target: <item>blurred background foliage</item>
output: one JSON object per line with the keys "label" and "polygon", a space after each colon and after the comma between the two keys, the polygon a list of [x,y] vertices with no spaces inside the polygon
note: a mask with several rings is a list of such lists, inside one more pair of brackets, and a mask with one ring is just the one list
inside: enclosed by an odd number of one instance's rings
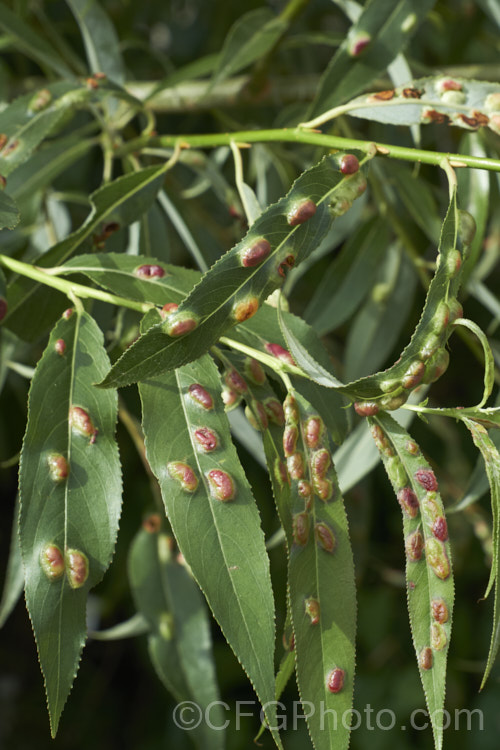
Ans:
{"label": "blurred background foliage", "polygon": [[[439,227],[448,200],[445,179],[439,169],[380,161],[372,168],[367,198],[338,222],[320,256],[289,276],[287,286],[291,309],[317,325],[341,375],[351,379],[391,364],[410,337],[422,308],[424,292],[417,270],[434,261]],[[0,749],[122,750],[191,747],[189,735],[175,728],[172,718],[173,701],[158,680],[149,661],[144,637],[105,643],[90,639],[56,740],[51,741],[34,641],[23,601],[19,603],[3,628],[0,640]],[[380,464],[351,488],[345,497],[352,533],[359,597],[358,649],[355,708],[392,709],[397,713],[396,728],[388,732],[363,726],[352,734],[352,750],[385,748],[390,741],[401,750],[430,747],[430,731],[399,730],[414,709],[425,706],[411,641],[406,609],[400,512]],[[349,28],[349,22],[332,0],[313,0],[306,5],[270,58],[252,69],[245,95],[210,108],[202,101],[167,111],[158,103],[155,128],[161,134],[285,126],[298,121],[312,99],[320,75]],[[170,88],[208,77],[231,25],[246,11],[265,6],[279,13],[285,2],[206,0],[101,0],[117,30],[126,66],[126,79],[137,96],[148,83],[164,81],[158,102]],[[480,602],[488,579],[490,524],[488,493],[483,492],[465,511],[449,515],[457,591],[455,622],[449,662],[447,708],[482,708],[485,727],[445,731],[445,743],[460,750],[497,748],[499,727],[500,671],[497,667],[483,693],[478,693],[490,632],[492,602]],[[500,82],[498,6],[494,0],[440,0],[410,44],[406,56],[414,77],[442,72]],[[228,148],[219,148],[167,175],[166,192],[209,265],[235,242],[244,228]],[[85,218],[88,194],[102,182],[102,154],[97,146],[37,195],[27,196],[21,209],[34,223],[0,238],[19,257],[31,257]],[[90,627],[102,629],[123,621],[135,613],[126,576],[127,549],[144,516],[154,508],[149,482],[128,433],[120,424],[118,434],[124,472],[124,507],[114,561],[102,584],[91,593]],[[499,279],[500,220],[496,174],[460,174],[459,203],[473,212],[480,226],[474,277],[481,291],[469,287],[461,294],[466,314],[488,331],[498,363],[500,340],[496,338],[500,304],[494,295]],[[28,380],[2,363],[0,378],[5,380],[0,396],[0,572],[6,565],[17,480],[16,460],[25,427]],[[465,429],[434,417],[426,423],[415,418],[411,429],[439,478],[445,502],[449,508],[465,497],[477,457]],[[424,149],[500,156],[500,138],[490,132],[471,134],[434,124],[418,133],[342,117],[331,128],[334,133],[408,146],[418,136]],[[287,190],[293,178],[322,154],[310,146],[273,144],[253,147],[245,156],[245,174],[263,203],[273,202]],[[5,3],[60,53],[74,72],[85,75],[85,54],[78,27],[66,3],[59,1],[20,0]],[[231,748],[249,747],[258,729],[257,709],[235,730],[234,701],[255,699],[247,679],[213,623],[216,662],[222,698],[230,707],[227,745]],[[431,391],[432,405],[474,405],[482,393],[482,368],[463,340],[453,337],[450,369]],[[20,50],[9,34],[0,35],[0,105],[38,86],[45,71]],[[148,255],[187,266],[195,266],[175,223],[175,213],[156,205],[147,216]],[[370,265],[371,242],[353,277],[342,277],[342,258],[348,234],[357,234],[347,253],[358,253],[371,221],[381,215],[389,228],[379,261]],[[253,486],[268,538],[278,527],[267,474],[243,446],[240,454]],[[283,591],[286,572],[285,552],[281,545],[270,552],[275,591]],[[306,735],[305,722],[283,733],[286,750],[302,748]],[[106,306],[95,303],[93,311],[105,332],[117,325]],[[107,249],[121,250],[134,240],[134,230],[111,237]],[[26,346],[25,365],[34,367],[47,339],[41,338],[34,348]],[[130,412],[140,414],[135,390],[129,387],[123,395]],[[297,692],[292,680],[284,695],[289,721]],[[67,131],[89,123],[88,115],[80,113]],[[277,601],[279,637],[283,626],[284,601]],[[268,84],[278,76],[284,81],[278,96]],[[139,134],[136,119],[127,126],[125,138]],[[124,332],[137,323],[133,313],[125,314]],[[362,456],[352,471],[363,474]],[[372,87],[388,88],[388,78]],[[271,748],[270,736],[260,740]]]}

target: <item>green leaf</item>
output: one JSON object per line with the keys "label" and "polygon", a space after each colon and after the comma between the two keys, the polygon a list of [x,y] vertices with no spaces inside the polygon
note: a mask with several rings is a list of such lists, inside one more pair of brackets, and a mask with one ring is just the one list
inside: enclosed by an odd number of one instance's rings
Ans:
{"label": "green leaf", "polygon": [[[454,595],[453,575],[451,565],[450,549],[444,512],[435,476],[412,437],[388,414],[380,414],[370,420],[374,426],[373,435],[392,485],[403,510],[403,527],[406,555],[407,598],[413,641],[433,732],[436,750],[442,749],[443,729],[441,719],[445,696],[446,666],[451,630]],[[446,622],[434,614],[436,602],[443,601],[447,611]],[[413,554],[408,555],[409,539],[414,539]],[[437,564],[430,558],[435,546],[437,551]],[[423,547],[425,541],[425,556]]]}
{"label": "green leaf", "polygon": [[[386,257],[380,270],[380,274],[370,296],[357,315],[348,332],[345,355],[345,379],[352,380],[370,374],[382,366],[393,349],[411,310],[417,279],[414,266],[401,249],[391,246],[386,249]],[[398,314],[394,315],[396,309]]]}
{"label": "green leaf", "polygon": [[297,364],[314,381],[328,388],[334,388],[354,400],[377,399],[383,408],[395,409],[395,399],[407,398],[413,385],[403,390],[403,379],[410,376],[413,368],[419,368],[420,380],[415,384],[434,382],[442,371],[442,363],[446,363],[445,345],[453,329],[453,324],[462,311],[456,300],[461,280],[461,267],[466,248],[459,226],[460,215],[456,203],[456,193],[454,189],[442,229],[437,267],[429,288],[421,317],[410,341],[395,364],[386,370],[345,384],[338,380],[322,363],[318,363],[301,341],[283,321],[282,329],[291,352]]}
{"label": "green leaf", "polygon": [[103,72],[114,81],[120,84],[124,83],[125,77],[124,65],[121,54],[117,33],[109,17],[96,0],[66,0],[78,23],[83,39],[90,70],[94,73]]}
{"label": "green leaf", "polygon": [[95,640],[106,641],[111,641],[140,636],[150,631],[149,624],[142,614],[137,613],[124,621],[106,629],[97,631],[89,631],[89,637]]}
{"label": "green leaf", "polygon": [[[47,253],[37,260],[37,265],[47,268],[62,263],[81,246],[90,247],[92,234],[101,234],[104,225],[115,221],[121,227],[126,226],[138,219],[144,213],[154,200],[163,182],[164,165],[145,168],[123,176],[103,186],[90,196],[92,210],[81,227],[66,238],[52,247]],[[36,339],[64,308],[64,296],[25,278],[18,278],[9,288],[9,326],[23,338]]]}
{"label": "green leaf", "polygon": [[5,34],[12,37],[15,47],[21,50],[27,57],[36,61],[42,68],[46,66],[54,71],[63,78],[70,79],[74,78],[74,74],[67,66],[63,59],[55,52],[53,46],[47,42],[32,30],[32,28],[21,19],[18,13],[12,12],[3,2],[0,6],[0,27]]}
{"label": "green leaf", "polygon": [[316,116],[327,110],[348,100],[364,89],[379,75],[386,70],[388,66],[405,47],[434,4],[434,0],[370,0],[363,9],[363,13],[351,28],[345,40],[335,54],[322,77],[317,95],[311,107],[310,116]]}
{"label": "green leaf", "polygon": [[[177,313],[148,331],[123,354],[103,382],[102,386],[125,385],[179,366],[200,356],[230,327],[255,312],[256,306],[284,281],[283,268],[308,256],[329,228],[331,220],[328,204],[349,196],[352,201],[366,181],[360,172],[344,178],[340,170],[342,153],[325,158],[298,178],[287,195],[271,206],[257,219],[244,238],[209,270],[183,303]],[[296,225],[296,211],[306,206],[308,219]],[[180,326],[190,330],[186,335],[172,335],[178,322]]]}
{"label": "green leaf", "polygon": [[468,79],[440,76],[413,80],[393,90],[365,94],[350,101],[341,108],[344,113],[360,118],[387,124],[405,126],[436,123],[453,125],[468,130],[474,130],[487,125],[496,133],[499,128],[496,118],[500,112],[500,104],[498,100],[498,84]]}
{"label": "green leaf", "polygon": [[[248,483],[231,440],[229,426],[220,396],[220,383],[217,368],[207,354],[195,362],[151,380],[141,383],[139,387],[143,409],[143,423],[148,461],[159,482],[168,517],[182,553],[205,596],[225,636],[253,684],[262,704],[274,700],[274,606],[269,571],[269,563],[257,508]],[[197,441],[195,431],[203,427],[215,435],[217,443],[214,451],[205,452]],[[207,409],[194,399],[189,388],[199,385],[208,393]],[[266,715],[272,728],[276,726],[274,705],[269,705]],[[219,493],[210,483],[209,475],[226,483]],[[279,737],[274,729],[275,740],[280,747]],[[230,500],[232,483],[234,498]],[[224,473],[211,475],[211,471]]]}
{"label": "green leaf", "polygon": [[[79,255],[68,261],[60,271],[64,274],[82,273],[96,283],[115,294],[129,299],[163,306],[166,303],[180,303],[201,276],[195,271],[157,261],[156,259],[143,256],[132,256],[121,253],[98,253],[90,255]],[[144,278],[138,270],[146,266],[154,266],[157,274],[165,274]]]}
{"label": "green leaf", "polygon": [[18,207],[12,197],[4,192],[0,192],[0,229],[12,229],[19,223],[20,215]]}
{"label": "green leaf", "polygon": [[178,701],[193,701],[203,713],[210,712],[211,722],[201,721],[199,726],[194,728],[193,738],[198,746],[218,750],[224,744],[224,732],[218,729],[223,725],[222,712],[219,701],[209,622],[205,604],[198,588],[184,566],[175,561],[172,551],[173,539],[162,532],[141,529],[136,535],[130,548],[128,570],[132,593],[139,611],[150,625],[151,631],[148,637],[148,645],[153,665],[160,679]]}
{"label": "green leaf", "polygon": [[211,87],[224,80],[259,60],[271,50],[287,28],[286,22],[281,18],[277,16],[268,8],[258,8],[244,14],[233,25],[229,31],[224,43],[211,83]]}
{"label": "green leaf", "polygon": [[382,218],[377,217],[359,225],[351,235],[338,255],[325,272],[305,313],[306,320],[322,335],[334,330],[349,318],[359,306],[373,284],[373,279],[386,252],[389,244],[389,228],[387,222]]}
{"label": "green leaf", "polygon": [[[465,170],[457,170],[458,193],[461,197],[462,204],[474,218],[476,225],[476,233],[472,242],[465,262],[463,283],[466,287],[467,282],[476,266],[483,248],[483,244],[485,237],[490,205],[490,175],[487,170],[475,169],[467,169]],[[483,141],[479,133],[466,133],[461,140],[459,151],[473,156],[488,157],[489,153],[485,149]]]}
{"label": "green leaf", "polygon": [[461,317],[454,322],[455,326],[461,326],[467,328],[474,333],[479,340],[482,346],[484,355],[484,385],[483,396],[479,404],[475,408],[479,410],[484,406],[492,392],[495,382],[495,364],[493,354],[487,336],[475,322]]}
{"label": "green leaf", "polygon": [[[117,533],[121,504],[121,479],[118,452],[114,436],[117,411],[117,392],[100,390],[93,386],[108,366],[108,358],[104,350],[102,333],[88,313],[76,311],[68,318],[62,318],[55,327],[33,377],[29,397],[28,424],[21,454],[20,471],[20,539],[25,572],[26,601],[36,639],[40,663],[44,677],[52,734],[56,734],[62,710],[74,680],[86,636],[85,610],[88,591],[101,580],[111,560]],[[71,577],[70,550],[78,550],[88,559],[88,577],[85,578],[84,557],[74,558],[80,569]],[[43,554],[51,544],[55,566],[42,566]],[[92,422],[85,422],[82,410],[87,413]],[[76,421],[79,415],[81,419],[79,431]],[[73,428],[68,417],[71,408]]]}
{"label": "green leaf", "polygon": [[19,538],[19,496],[17,496],[15,505],[10,544],[9,555],[0,604],[0,628],[3,626],[17,603],[24,589],[24,575]]}
{"label": "green leaf", "polygon": [[[355,664],[356,603],[353,560],[344,505],[331,457],[328,434],[323,426],[313,441],[307,425],[311,417],[321,423],[315,410],[296,392],[287,396],[284,446],[287,441],[287,434],[299,434],[295,445],[288,449],[287,465],[291,483],[290,507],[293,523],[285,527],[289,551],[289,567],[288,586],[292,622],[295,639],[296,669],[299,692],[304,706],[322,707],[322,711],[312,711],[307,720],[310,734],[316,750],[349,747],[349,723],[335,721],[334,717],[347,716],[352,707]],[[324,452],[329,461],[320,472],[317,457]],[[294,464],[296,456],[300,458],[301,466],[297,469]],[[308,530],[301,533],[300,522]],[[307,495],[303,484],[308,482]]]}
{"label": "green leaf", "polygon": [[86,154],[96,144],[96,140],[91,138],[83,138],[81,133],[58,139],[43,146],[30,157],[28,161],[16,168],[10,175],[8,185],[9,191],[17,201],[30,198],[39,190],[44,188],[59,176],[65,170]]}
{"label": "green leaf", "polygon": [[500,602],[499,598],[500,530],[500,455],[497,447],[489,436],[486,428],[471,419],[463,418],[464,422],[470,431],[475,445],[480,451],[483,457],[491,493],[491,502],[493,522],[492,543],[493,554],[491,572],[485,596],[489,594],[493,585],[495,585],[494,611],[493,626],[489,652],[486,666],[481,685],[481,689],[483,689],[492,669],[500,644]]}

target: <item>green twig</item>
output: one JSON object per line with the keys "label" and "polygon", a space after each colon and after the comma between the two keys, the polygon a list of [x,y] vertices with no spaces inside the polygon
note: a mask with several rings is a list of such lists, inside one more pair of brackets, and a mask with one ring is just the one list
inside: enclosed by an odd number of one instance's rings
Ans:
{"label": "green twig", "polygon": [[66,295],[71,299],[84,299],[86,298],[100,300],[114,305],[126,307],[144,313],[155,307],[153,304],[138,302],[117,296],[108,292],[59,278],[51,272],[59,269],[46,269],[31,265],[0,254],[0,264],[14,272],[56,289]]}
{"label": "green twig", "polygon": [[375,149],[376,153],[385,157],[406,161],[440,166],[443,159],[447,159],[452,167],[468,167],[500,172],[500,160],[469,155],[448,153],[377,143],[371,141],[328,135],[315,131],[297,128],[291,129],[275,129],[240,131],[229,133],[222,133],[191,135],[142,136],[130,141],[117,150],[117,156],[139,151],[143,148],[152,147],[170,148],[179,144],[182,148],[209,148],[224,145],[230,146],[231,142],[248,143],[287,142],[315,145],[326,149],[347,150],[356,149],[370,154]]}

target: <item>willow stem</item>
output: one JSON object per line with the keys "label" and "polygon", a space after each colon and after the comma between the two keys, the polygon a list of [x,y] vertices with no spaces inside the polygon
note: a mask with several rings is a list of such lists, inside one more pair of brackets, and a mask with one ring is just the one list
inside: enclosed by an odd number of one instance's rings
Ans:
{"label": "willow stem", "polygon": [[0,264],[14,272],[56,289],[69,297],[72,301],[76,298],[83,299],[88,298],[103,301],[114,305],[126,307],[144,313],[155,307],[153,304],[138,302],[117,296],[105,291],[62,279],[52,274],[53,269],[45,269],[25,263],[7,256],[0,255]]}

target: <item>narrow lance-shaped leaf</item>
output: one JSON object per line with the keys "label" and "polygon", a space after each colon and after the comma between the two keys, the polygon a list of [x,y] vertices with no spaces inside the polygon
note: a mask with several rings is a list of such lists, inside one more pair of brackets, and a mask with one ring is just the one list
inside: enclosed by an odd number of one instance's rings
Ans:
{"label": "narrow lance-shaped leaf", "polygon": [[104,73],[117,83],[123,83],[125,78],[123,62],[119,45],[119,40],[114,27],[109,17],[96,0],[66,0],[78,23],[83,39],[90,69],[93,73],[98,72]]}
{"label": "narrow lance-shaped leaf", "polygon": [[302,174],[296,181],[288,194],[266,210],[254,223],[243,240],[221,258],[205,275],[176,312],[148,331],[124,353],[103,382],[102,386],[125,385],[179,366],[200,356],[229,328],[246,320],[256,313],[263,299],[283,283],[286,269],[306,258],[317,245],[330,226],[332,211],[345,211],[366,187],[366,180],[359,167],[358,158],[353,154],[328,155],[317,165]]}
{"label": "narrow lance-shaped leaf", "polygon": [[351,27],[346,38],[332,59],[322,78],[318,92],[311,108],[310,116],[316,116],[331,108],[344,102],[367,87],[392,61],[406,46],[434,4],[434,0],[372,0],[366,4],[357,22]]}
{"label": "narrow lance-shaped leaf", "polygon": [[0,194],[0,229],[12,229],[19,223],[20,217],[19,209],[12,197],[7,193],[2,191]]}
{"label": "narrow lance-shaped leaf", "polygon": [[198,727],[194,727],[192,734],[198,746],[218,750],[224,745],[224,722],[220,705],[213,658],[210,626],[204,601],[196,584],[183,566],[176,562],[173,554],[174,540],[161,530],[161,518],[154,514],[145,520],[143,527],[136,535],[129,552],[128,573],[133,596],[138,609],[152,627],[147,641],[152,662],[160,679],[178,701],[193,701],[210,721],[203,720]]}
{"label": "narrow lance-shaped leaf", "polygon": [[[207,356],[167,374],[140,384],[147,457],[153,471],[159,481],[168,517],[183,556],[190,567],[227,639],[254,686],[262,704],[274,701],[274,605],[269,572],[269,563],[257,508],[231,439],[229,426],[220,396],[220,382],[217,369],[211,358]],[[276,728],[275,707],[271,702],[265,711],[276,742],[281,746]]]}
{"label": "narrow lance-shaped leaf", "polygon": [[495,83],[443,76],[413,80],[402,86],[393,89],[366,94],[350,101],[342,109],[346,114],[387,124],[408,126],[416,124],[449,124],[472,131],[488,125],[497,135],[500,131],[500,87]]}
{"label": "narrow lance-shaped leaf", "polygon": [[117,411],[117,392],[97,389],[94,385],[108,366],[108,358],[103,347],[103,336],[93,319],[86,312],[68,311],[56,325],[33,377],[29,397],[28,424],[21,454],[20,473],[20,539],[25,572],[25,593],[45,683],[52,733],[56,733],[64,704],[71,689],[86,637],[85,609],[88,591],[101,580],[113,554],[121,506],[121,479],[118,452],[114,436]]}
{"label": "narrow lance-shaped leaf", "polygon": [[268,8],[263,7],[247,12],[234,23],[227,35],[211,83],[211,87],[255,62],[261,58],[272,49],[283,33],[287,26],[286,22],[281,18],[277,16]]}
{"label": "narrow lance-shaped leaf", "polygon": [[17,496],[14,511],[8,562],[3,587],[2,596],[0,602],[0,628],[2,627],[14,608],[22,593],[24,586],[24,574],[19,539],[19,496]]}
{"label": "narrow lance-shaped leaf", "polygon": [[130,299],[157,305],[180,304],[189,291],[200,279],[199,272],[172,265],[144,256],[132,256],[121,253],[98,253],[89,255],[79,255],[69,260],[61,270],[61,274],[84,274],[93,281],[115,294]]}
{"label": "narrow lance-shaped leaf", "polygon": [[474,219],[467,212],[457,210],[455,189],[442,228],[436,272],[429,287],[422,315],[410,341],[395,364],[386,370],[346,384],[340,382],[329,370],[317,361],[287,325],[286,320],[281,320],[283,332],[295,361],[309,377],[324,386],[337,389],[354,400],[369,401],[361,404],[362,414],[375,413],[380,409],[393,410],[405,403],[412,390],[422,383],[432,383],[442,375],[449,363],[449,355],[445,345],[453,330],[453,323],[464,314],[456,298],[460,285],[462,263],[475,231]]}
{"label": "narrow lance-shaped leaf", "polygon": [[412,437],[388,414],[381,413],[370,420],[372,424],[372,434],[403,513],[403,526],[406,560],[407,598],[413,641],[433,732],[436,750],[441,750],[443,739],[443,723],[441,719],[445,696],[446,666],[451,630],[454,595],[454,589],[447,524],[436,478]]}
{"label": "narrow lance-shaped leaf", "polygon": [[486,666],[481,685],[482,690],[489,676],[497,655],[500,644],[500,603],[499,570],[500,552],[499,548],[500,542],[500,455],[498,449],[489,436],[485,427],[470,419],[464,418],[464,422],[470,431],[475,445],[480,451],[483,457],[491,493],[491,504],[493,521],[492,546],[493,551],[491,572],[485,596],[489,594],[494,583],[495,586],[494,609],[493,625],[489,652]]}
{"label": "narrow lance-shaped leaf", "polygon": [[284,405],[286,420],[283,443],[291,485],[290,495],[291,527],[285,528],[289,549],[289,565],[288,588],[295,644],[297,683],[315,750],[330,750],[348,747],[350,730],[345,718],[352,708],[355,662],[356,603],[353,560],[349,537],[347,518],[332,460],[328,433],[320,416],[298,393],[289,393]]}
{"label": "narrow lance-shaped leaf", "polygon": [[[108,233],[136,221],[153,202],[162,184],[165,166],[152,166],[123,176],[100,188],[90,196],[92,210],[82,226],[66,238],[55,245],[37,261],[38,265],[45,268],[62,263],[73,253],[85,243],[89,245],[94,233],[104,242]],[[61,310],[65,297],[26,278],[19,278],[9,286],[9,326],[25,338],[29,336],[37,338]]]}

